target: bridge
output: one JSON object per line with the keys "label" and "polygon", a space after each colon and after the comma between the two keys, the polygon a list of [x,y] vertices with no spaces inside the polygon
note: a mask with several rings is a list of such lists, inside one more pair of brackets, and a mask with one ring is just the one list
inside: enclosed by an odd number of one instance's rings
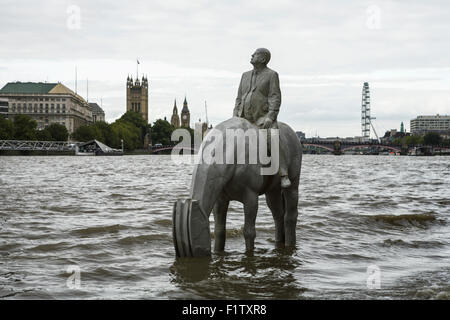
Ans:
{"label": "bridge", "polygon": [[71,142],[63,141],[38,141],[16,140],[0,140],[0,150],[26,151],[50,151],[63,152],[76,150],[75,149],[76,144]]}
{"label": "bridge", "polygon": [[[81,142],[54,141],[40,141],[18,140],[0,140],[0,151],[4,150],[15,151],[43,151],[62,152],[75,151],[76,147]],[[193,146],[189,147],[183,147],[171,145],[158,145],[156,146],[152,146],[151,149],[152,153],[160,153],[165,151],[180,150],[187,150],[191,152],[195,153],[199,150]]]}
{"label": "bridge", "polygon": [[[0,140],[0,151],[4,150],[23,151],[42,151],[63,152],[74,151],[79,142],[55,141],[38,141],[16,140]],[[311,141],[305,141],[301,143],[306,149],[317,148],[322,149],[334,154],[341,154],[346,151],[353,150],[368,149],[381,151],[382,150],[391,150],[395,152],[406,151],[400,146],[387,145],[378,143],[365,143],[367,144],[342,142],[338,140],[335,141],[320,141],[315,142]],[[187,147],[182,147],[174,145],[159,145],[150,147],[153,154],[158,154],[166,151],[179,150],[188,150],[195,154],[199,151],[195,146]],[[450,149],[446,147],[436,147],[435,150],[440,153],[449,153]]]}
{"label": "bridge", "polygon": [[307,141],[309,140],[301,142],[306,150],[311,149],[322,149],[328,152],[335,154],[341,154],[347,151],[354,150],[368,149],[374,152],[379,152],[385,150],[389,150],[395,152],[402,152],[402,146],[398,145],[389,145],[383,144],[376,142],[369,142],[365,143],[357,142],[347,142],[339,140],[329,141]]}

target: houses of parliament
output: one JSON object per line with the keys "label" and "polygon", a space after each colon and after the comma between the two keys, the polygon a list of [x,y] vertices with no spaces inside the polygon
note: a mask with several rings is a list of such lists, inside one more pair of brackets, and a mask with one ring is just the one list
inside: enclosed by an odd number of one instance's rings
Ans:
{"label": "houses of parliament", "polygon": [[[132,110],[140,113],[145,121],[148,123],[148,81],[147,77],[142,76],[141,82],[138,77],[134,82],[132,76],[127,76],[127,89],[126,96],[127,106],[126,111]],[[179,116],[175,98],[173,110],[170,123],[176,128],[185,127],[190,128],[190,113],[186,97],[185,97],[182,110]]]}
{"label": "houses of parliament", "polygon": [[[140,113],[143,119],[148,123],[148,78],[143,76],[140,82],[138,76],[134,82],[133,77],[127,76],[127,111],[132,110]],[[184,98],[183,107],[181,110],[181,114],[178,114],[177,101],[175,98],[170,124],[176,128],[191,128],[191,113],[189,110],[186,95]],[[203,133],[207,130],[207,123],[201,123],[199,119],[199,123],[195,123],[195,127],[200,124]]]}
{"label": "houses of parliament", "polygon": [[126,99],[127,103],[126,111],[132,110],[140,113],[147,124],[148,122],[148,81],[146,77],[142,76],[142,81],[140,82],[138,76],[134,83],[132,76],[127,77],[126,95]]}
{"label": "houses of parliament", "polygon": [[175,98],[174,104],[173,111],[171,119],[171,123],[175,128],[184,127],[190,127],[190,112],[188,108],[188,104],[186,98],[186,96],[183,103],[183,107],[181,113],[181,120],[179,114],[178,116],[178,111],[176,103],[176,99]]}

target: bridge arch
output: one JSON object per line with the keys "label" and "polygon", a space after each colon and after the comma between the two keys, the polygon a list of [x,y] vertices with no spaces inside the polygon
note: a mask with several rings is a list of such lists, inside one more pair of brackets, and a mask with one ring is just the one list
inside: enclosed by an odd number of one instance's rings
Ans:
{"label": "bridge arch", "polygon": [[354,145],[350,146],[347,146],[341,149],[343,152],[348,150],[360,148],[368,148],[373,147],[371,148],[376,148],[380,149],[380,148],[392,150],[397,152],[401,152],[401,148],[392,146],[384,145]]}
{"label": "bridge arch", "polygon": [[334,150],[333,148],[326,146],[318,144],[304,143],[303,142],[303,146],[307,146],[320,148],[325,149],[328,151],[333,152]]}

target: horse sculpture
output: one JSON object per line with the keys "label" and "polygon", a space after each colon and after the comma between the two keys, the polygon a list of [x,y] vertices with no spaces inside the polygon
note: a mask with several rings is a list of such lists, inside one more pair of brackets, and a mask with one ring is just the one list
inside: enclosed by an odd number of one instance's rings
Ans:
{"label": "horse sculpture", "polygon": [[[251,252],[254,248],[254,241],[256,236],[255,223],[258,207],[258,199],[259,195],[265,194],[267,204],[272,213],[275,224],[275,238],[277,246],[286,246],[293,247],[296,243],[296,226],[298,214],[298,189],[300,176],[302,155],[302,147],[296,134],[287,124],[278,121],[279,133],[279,143],[283,145],[288,167],[289,178],[292,186],[283,190],[280,185],[280,178],[278,174],[262,175],[260,170],[265,166],[259,161],[255,164],[236,162],[237,144],[234,144],[232,156],[234,161],[221,164],[215,163],[200,163],[195,166],[191,183],[190,198],[184,201],[178,199],[173,206],[173,237],[177,257],[188,257],[207,256],[211,254],[211,238],[209,224],[209,216],[213,210],[215,223],[214,234],[215,241],[214,248],[215,252],[220,252],[224,250],[226,237],[226,219],[229,202],[235,200],[244,204],[245,221],[243,230],[247,252]],[[230,142],[226,137],[230,129],[235,130],[241,129],[245,132],[250,129],[259,130],[256,126],[243,118],[234,117],[221,123],[213,129],[223,135],[223,139],[209,139],[211,132],[204,138],[199,153],[201,157],[206,150],[217,150],[221,148],[226,153],[226,144]],[[244,138],[245,142],[245,150],[260,148]],[[223,158],[231,156],[229,152]]]}

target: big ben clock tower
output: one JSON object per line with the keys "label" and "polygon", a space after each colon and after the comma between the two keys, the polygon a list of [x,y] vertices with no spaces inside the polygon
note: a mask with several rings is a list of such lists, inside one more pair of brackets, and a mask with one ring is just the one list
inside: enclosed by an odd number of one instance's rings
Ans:
{"label": "big ben clock tower", "polygon": [[181,127],[186,127],[190,128],[190,112],[188,108],[188,104],[186,98],[187,97],[185,97],[181,114]]}

